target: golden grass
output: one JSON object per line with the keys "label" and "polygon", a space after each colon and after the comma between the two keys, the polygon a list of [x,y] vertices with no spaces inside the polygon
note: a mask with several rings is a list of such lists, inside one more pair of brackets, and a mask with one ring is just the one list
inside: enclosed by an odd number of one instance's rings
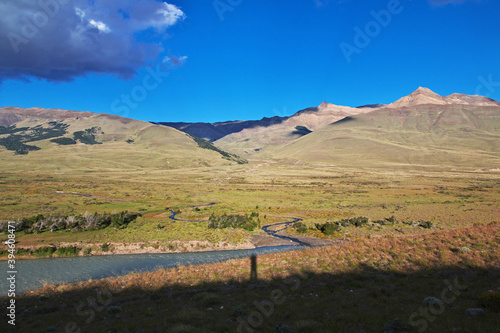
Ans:
{"label": "golden grass", "polygon": [[[264,301],[274,300],[271,295],[280,289],[287,302],[274,304],[272,312],[263,318],[256,331],[263,332],[275,332],[276,325],[286,325],[295,332],[380,332],[385,324],[398,317],[402,323],[412,322],[412,314],[417,313],[413,321],[416,330],[423,327],[419,310],[425,307],[423,300],[426,296],[440,297],[449,283],[460,283],[457,297],[443,311],[426,322],[427,332],[444,332],[452,329],[476,332],[495,332],[499,325],[498,313],[488,312],[482,318],[468,318],[464,316],[465,309],[478,306],[477,296],[489,290],[498,290],[500,274],[500,224],[493,223],[452,230],[436,231],[425,235],[394,237],[354,238],[343,245],[261,256],[258,259],[258,282],[250,282],[250,264],[247,258],[209,265],[193,266],[59,286],[47,285],[41,289],[19,297],[19,332],[42,331],[51,326],[61,329],[71,320],[84,331],[133,331],[140,328],[166,332],[175,331],[179,325],[186,325],[199,332],[218,332],[235,331],[242,321],[247,322]],[[87,322],[88,314],[81,309],[89,309],[87,301],[103,294],[110,295],[110,301],[101,307],[101,311],[93,310],[95,318]],[[74,309],[80,304],[80,314]]]}

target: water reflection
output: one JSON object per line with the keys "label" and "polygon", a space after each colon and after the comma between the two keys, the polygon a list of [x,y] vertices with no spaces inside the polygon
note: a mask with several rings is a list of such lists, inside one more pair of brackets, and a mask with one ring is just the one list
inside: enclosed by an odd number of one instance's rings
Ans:
{"label": "water reflection", "polygon": [[[63,258],[20,260],[16,262],[18,272],[16,281],[18,294],[41,287],[44,282],[59,284],[64,283],[71,283],[93,279],[100,279],[108,277],[124,275],[133,272],[140,272],[151,271],[162,268],[171,268],[183,265],[196,265],[221,261],[231,259],[249,257],[267,253],[288,251],[302,249],[300,246],[280,246],[278,247],[263,247],[257,249],[209,252],[163,254],[144,254]],[[6,279],[2,279],[0,286],[0,294],[5,296],[8,289]],[[1,261],[0,266],[0,272],[7,272],[7,261]]]}

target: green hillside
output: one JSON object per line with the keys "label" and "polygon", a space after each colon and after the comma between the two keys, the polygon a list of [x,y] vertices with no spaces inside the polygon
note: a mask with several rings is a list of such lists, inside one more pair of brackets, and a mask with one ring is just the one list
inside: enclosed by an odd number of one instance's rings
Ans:
{"label": "green hillside", "polygon": [[87,113],[78,116],[66,117],[71,113],[55,112],[51,115],[45,110],[41,112],[29,112],[25,109],[18,109],[18,122],[0,127],[0,157],[2,161],[1,172],[52,172],[104,170],[109,171],[116,170],[165,169],[242,163],[239,158],[219,150],[203,146],[190,136],[173,128],[143,122],[112,115]]}
{"label": "green hillside", "polygon": [[500,164],[500,108],[457,105],[445,106],[421,105],[423,106],[397,109],[378,109],[369,113],[343,119],[287,144],[271,148],[262,152],[260,156],[265,156],[280,159],[353,166],[382,166],[399,165],[457,167],[499,168]]}

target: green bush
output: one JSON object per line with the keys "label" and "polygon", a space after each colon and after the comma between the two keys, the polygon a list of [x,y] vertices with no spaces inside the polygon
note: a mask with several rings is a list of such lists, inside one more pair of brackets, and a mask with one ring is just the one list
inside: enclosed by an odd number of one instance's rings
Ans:
{"label": "green bush", "polygon": [[434,224],[432,222],[428,221],[419,221],[418,224],[418,226],[426,229],[430,229],[434,228]]}
{"label": "green bush", "polygon": [[52,254],[57,251],[55,246],[44,246],[46,247],[41,247],[34,250],[33,250],[32,254],[37,257],[52,257]]}
{"label": "green bush", "polygon": [[297,232],[302,233],[306,233],[308,229],[307,230],[307,226],[304,223],[300,222],[295,222],[292,226]]}
{"label": "green bush", "polygon": [[328,223],[320,224],[315,224],[316,228],[324,234],[327,235],[332,235],[341,230],[341,229],[340,225],[330,222],[326,222]]}
{"label": "green bush", "polygon": [[375,221],[375,223],[377,223],[381,225],[393,225],[398,222],[397,221],[395,217],[396,216],[391,216],[391,217],[380,220]]}
{"label": "green bush", "polygon": [[343,219],[337,222],[338,225],[344,227],[348,227],[352,225],[356,227],[361,227],[366,225],[370,222],[369,218],[365,217],[353,217],[355,218],[351,218]]}
{"label": "green bush", "polygon": [[29,249],[21,248],[16,248],[16,255],[20,256],[27,255],[31,255],[32,253],[33,252]]}
{"label": "green bush", "polygon": [[[16,223],[16,232],[23,231],[26,233],[38,233],[46,231],[69,230],[75,231],[90,230],[96,230],[105,228],[110,226],[112,227],[121,229],[127,227],[127,225],[135,220],[141,215],[138,213],[133,213],[126,211],[117,213],[87,214],[73,216],[45,217],[41,214],[28,218],[19,219]],[[6,232],[8,227],[8,222],[0,222],[0,232]]]}
{"label": "green bush", "polygon": [[80,250],[81,249],[75,246],[66,246],[64,247],[59,247],[55,252],[56,255],[59,256],[69,257],[78,256],[78,254]]}
{"label": "green bush", "polygon": [[216,229],[217,228],[241,228],[252,232],[255,228],[260,226],[260,219],[258,219],[258,213],[253,213],[250,215],[247,214],[243,215],[239,215],[235,214],[233,215],[223,214],[222,216],[218,216],[214,214],[211,215],[208,222],[208,228]]}

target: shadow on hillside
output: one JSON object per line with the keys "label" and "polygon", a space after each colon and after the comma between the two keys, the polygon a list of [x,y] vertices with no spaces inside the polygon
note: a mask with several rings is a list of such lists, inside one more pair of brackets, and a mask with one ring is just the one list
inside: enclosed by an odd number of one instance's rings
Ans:
{"label": "shadow on hillside", "polygon": [[[150,290],[146,287],[130,287],[112,286],[101,283],[99,287],[89,287],[81,290],[41,295],[27,295],[16,299],[16,332],[280,332],[497,332],[500,325],[500,315],[486,308],[486,314],[477,317],[465,316],[465,309],[479,307],[477,296],[486,291],[499,288],[500,268],[490,269],[449,267],[434,269],[424,269],[407,274],[365,265],[354,268],[350,273],[324,273],[304,272],[281,278],[267,279],[257,279],[257,258],[249,260],[249,269],[241,273],[241,281],[228,281],[187,286],[180,281],[176,284],[165,285],[158,290]],[[0,331],[8,332],[6,320],[2,319]],[[436,298],[426,306],[423,299],[430,296]],[[5,309],[7,303],[4,297],[1,305]],[[268,275],[261,269],[259,276]]]}

